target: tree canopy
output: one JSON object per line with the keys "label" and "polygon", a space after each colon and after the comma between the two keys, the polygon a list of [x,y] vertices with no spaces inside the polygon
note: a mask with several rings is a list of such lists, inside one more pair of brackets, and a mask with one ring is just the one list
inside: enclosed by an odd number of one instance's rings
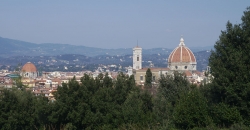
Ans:
{"label": "tree canopy", "polygon": [[250,7],[248,7],[241,19],[242,19],[242,23],[238,24],[233,24],[227,21],[226,30],[222,31],[218,41],[216,43],[210,57],[209,61],[209,65],[211,68],[211,73],[213,77],[213,83],[211,91],[212,95],[211,97],[214,103],[224,103],[228,105],[228,107],[236,107],[237,109],[244,118],[246,124],[250,125],[250,108],[249,110],[250,105],[249,101],[250,97],[250,66],[250,59],[249,61],[250,55]]}

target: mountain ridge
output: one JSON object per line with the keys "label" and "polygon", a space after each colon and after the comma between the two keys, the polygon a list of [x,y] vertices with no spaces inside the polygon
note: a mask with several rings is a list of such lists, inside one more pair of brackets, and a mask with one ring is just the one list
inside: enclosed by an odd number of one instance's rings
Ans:
{"label": "mountain ridge", "polygon": [[[65,54],[79,54],[87,56],[108,55],[123,55],[132,54],[132,48],[126,48],[110,49],[106,49],[91,47],[80,45],[61,44],[59,43],[42,43],[40,44],[34,43],[18,40],[7,38],[0,37],[0,46],[2,46],[2,51],[0,51],[0,56],[3,57],[20,56],[49,56]],[[174,49],[164,48],[153,48],[151,49],[143,49],[143,53],[146,54],[169,54]],[[189,48],[193,51],[196,50],[200,51],[205,50],[210,47],[199,48],[199,47],[195,49]]]}

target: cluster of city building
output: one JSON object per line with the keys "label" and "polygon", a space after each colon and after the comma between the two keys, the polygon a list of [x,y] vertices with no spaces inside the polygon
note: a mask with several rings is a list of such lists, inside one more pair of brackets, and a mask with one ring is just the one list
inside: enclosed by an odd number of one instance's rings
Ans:
{"label": "cluster of city building", "polygon": [[[150,68],[150,69],[152,73],[152,78],[153,84],[157,84],[158,79],[159,79],[162,74],[167,75],[173,75],[175,71],[177,71],[182,74],[186,76],[189,81],[194,84],[199,84],[206,78],[205,74],[205,70],[204,72],[197,71],[196,68],[197,64],[196,59],[193,53],[184,43],[184,39],[182,38],[181,37],[179,45],[172,51],[168,58],[168,66],[165,67],[167,68],[153,68],[155,67]],[[143,68],[142,65],[142,48],[141,48],[137,46],[133,49],[133,67],[128,68],[128,74],[131,75],[133,74],[135,76],[135,80],[138,85],[144,85],[146,72],[148,68]]]}
{"label": "cluster of city building", "polygon": [[[152,65],[149,67],[143,68],[142,63],[142,48],[137,45],[137,46],[133,48],[133,64],[131,68],[131,66],[127,67],[127,73],[130,77],[130,75],[134,75],[137,86],[138,85],[144,86],[145,81],[145,77],[147,69],[150,68],[152,75],[152,84],[157,86],[158,80],[162,74],[165,75],[173,75],[176,70],[186,76],[190,83],[199,84],[206,78],[204,72],[200,72],[195,69],[197,64],[196,59],[193,53],[189,48],[185,46],[183,37],[181,38],[178,46],[171,53],[168,58],[168,66],[165,68],[156,68]],[[80,78],[86,74],[90,75],[94,78],[98,76],[99,74],[103,72],[98,69],[94,72],[89,71],[77,72],[44,72],[40,75],[35,65],[31,62],[27,62],[22,68],[19,73],[13,72],[9,72],[5,70],[0,71],[0,88],[10,88],[15,86],[15,80],[12,79],[18,78],[19,74],[21,77],[21,82],[36,95],[43,95],[53,100],[53,92],[57,90],[57,86],[58,87],[62,85],[62,83],[67,83],[67,82],[74,77],[80,82]],[[119,72],[108,72],[110,78],[115,79]]]}

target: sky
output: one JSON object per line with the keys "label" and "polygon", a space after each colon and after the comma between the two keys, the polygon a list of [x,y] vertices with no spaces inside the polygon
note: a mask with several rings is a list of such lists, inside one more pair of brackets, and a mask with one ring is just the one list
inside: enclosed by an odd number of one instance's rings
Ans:
{"label": "sky", "polygon": [[114,49],[121,48],[132,48],[138,44],[141,47],[146,49],[153,48],[174,48],[178,46],[181,37],[184,38],[186,46],[191,47],[198,47],[213,46],[218,39],[221,31],[226,29],[226,23],[229,21],[234,24],[241,23],[241,18],[243,13],[250,4],[250,0],[71,0],[12,0],[0,0],[0,37],[13,39],[35,43],[54,43],[80,45],[91,47],[106,48]]}

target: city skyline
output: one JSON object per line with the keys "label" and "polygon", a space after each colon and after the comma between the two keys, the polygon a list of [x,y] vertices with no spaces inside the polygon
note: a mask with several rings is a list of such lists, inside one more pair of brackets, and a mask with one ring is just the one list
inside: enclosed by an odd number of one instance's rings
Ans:
{"label": "city skyline", "polygon": [[182,34],[186,45],[189,47],[202,46],[213,46],[218,39],[222,29],[225,31],[227,20],[234,24],[241,23],[241,16],[246,9],[250,2],[245,0],[239,2],[234,0],[226,1],[200,1],[196,0],[190,1],[144,1],[140,0],[136,1],[116,1],[112,0],[106,1],[35,1],[25,0],[27,1],[1,1],[0,8],[0,29],[1,27],[0,37],[14,39],[36,43],[56,43],[87,46],[89,47],[108,48],[114,49],[121,48],[132,48],[137,45],[137,39],[140,46],[145,49],[161,47],[168,48],[175,48],[178,44]]}

